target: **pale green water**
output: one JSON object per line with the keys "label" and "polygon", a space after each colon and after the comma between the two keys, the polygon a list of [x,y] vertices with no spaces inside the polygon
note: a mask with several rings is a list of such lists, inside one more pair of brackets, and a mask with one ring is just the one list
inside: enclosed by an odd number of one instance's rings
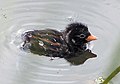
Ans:
{"label": "pale green water", "polygon": [[[119,38],[118,40],[119,35],[120,27],[119,21],[120,23],[120,1],[118,0],[63,0],[10,0],[12,1],[5,0],[1,0],[0,5],[0,84],[96,84],[94,80],[100,76],[108,75],[107,71],[107,67],[110,67],[111,62],[113,58],[112,59],[114,52],[119,49],[117,49],[117,45],[119,44]],[[27,30],[51,28],[61,30],[65,29],[65,26],[72,21],[76,21],[84,23],[88,25],[89,29],[92,33],[98,37],[98,40],[93,43],[94,45],[92,51],[96,53],[99,56],[96,58],[90,59],[85,62],[84,64],[77,66],[70,66],[70,64],[63,59],[59,59],[57,58],[51,62],[49,57],[40,57],[40,56],[29,53],[24,52],[19,49],[19,47],[22,42],[20,36],[23,32]],[[120,74],[119,76],[118,74],[117,79],[112,80],[113,84],[120,84],[119,79],[120,81]],[[118,63],[119,59],[114,62]]]}

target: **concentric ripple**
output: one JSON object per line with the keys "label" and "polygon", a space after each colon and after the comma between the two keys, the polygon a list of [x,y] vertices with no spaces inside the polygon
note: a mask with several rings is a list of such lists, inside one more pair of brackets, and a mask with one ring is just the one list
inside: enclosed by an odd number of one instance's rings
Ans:
{"label": "concentric ripple", "polygon": [[[110,60],[107,59],[112,57],[110,57],[110,55],[115,48],[114,46],[115,46],[118,41],[117,40],[120,29],[120,24],[119,26],[120,18],[120,7],[120,3],[117,3],[117,0],[82,0],[27,0],[12,0],[14,1],[3,0],[0,4],[0,48],[0,75],[2,76],[0,79],[0,84],[96,84],[94,80],[99,76],[102,75],[103,70],[109,65]],[[26,31],[30,30],[39,29],[37,30],[49,28],[60,30],[64,30],[66,25],[71,22],[75,22],[74,21],[82,22],[83,23],[87,25],[88,25],[89,29],[92,33],[98,37],[98,41],[94,42],[94,45],[93,52],[97,53],[98,57],[94,59],[90,59],[85,62],[84,64],[77,66],[70,65],[66,60],[59,58],[54,58],[54,60],[49,60],[52,59],[48,57],[35,55],[29,52],[22,51],[19,46],[23,43],[22,42],[21,34]],[[116,84],[119,82],[115,83]]]}

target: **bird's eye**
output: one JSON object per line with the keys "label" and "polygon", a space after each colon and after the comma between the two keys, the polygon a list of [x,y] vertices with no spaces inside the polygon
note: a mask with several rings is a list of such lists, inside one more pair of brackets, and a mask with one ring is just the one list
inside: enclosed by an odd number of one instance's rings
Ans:
{"label": "bird's eye", "polygon": [[79,37],[81,38],[85,38],[86,35],[84,34],[80,34]]}
{"label": "bird's eye", "polygon": [[77,37],[81,38],[85,38],[86,35],[84,34],[79,34],[81,35],[77,35]]}

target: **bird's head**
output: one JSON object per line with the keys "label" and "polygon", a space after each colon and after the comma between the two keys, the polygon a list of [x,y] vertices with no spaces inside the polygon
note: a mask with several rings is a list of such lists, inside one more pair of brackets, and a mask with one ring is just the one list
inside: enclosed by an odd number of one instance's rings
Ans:
{"label": "bird's head", "polygon": [[71,48],[75,48],[77,51],[78,49],[85,50],[86,48],[86,43],[87,43],[91,41],[98,39],[90,33],[87,26],[81,23],[72,23],[67,26],[65,31],[64,32],[65,41],[66,41],[68,45],[70,45]]}

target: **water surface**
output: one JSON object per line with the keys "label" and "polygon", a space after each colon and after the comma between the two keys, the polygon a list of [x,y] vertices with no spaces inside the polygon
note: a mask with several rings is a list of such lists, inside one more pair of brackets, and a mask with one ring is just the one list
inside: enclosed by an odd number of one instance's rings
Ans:
{"label": "water surface", "polygon": [[[118,0],[73,0],[33,0],[14,0],[10,1],[6,0],[2,0],[0,4],[0,59],[0,84],[96,84],[95,79],[105,74],[106,68],[107,67],[109,67],[111,62],[112,56],[111,54],[117,49],[117,45],[119,44],[118,35],[119,37],[120,26],[119,21],[120,23],[120,1]],[[42,56],[34,55],[35,54],[25,52],[20,50],[20,45],[22,42],[21,38],[21,34],[27,30],[39,29],[43,29],[50,28],[60,30],[64,30],[66,25],[71,22],[75,22],[73,21],[81,22],[87,25],[88,25],[89,29],[92,33],[98,37],[98,40],[92,43],[94,46],[91,50],[97,54],[97,58],[93,58],[86,61],[84,64],[76,66],[70,65],[66,60],[57,58],[56,59],[51,61],[50,58]],[[111,81],[115,84],[119,84],[120,82],[116,80]],[[120,75],[118,75],[118,79],[120,79]]]}

